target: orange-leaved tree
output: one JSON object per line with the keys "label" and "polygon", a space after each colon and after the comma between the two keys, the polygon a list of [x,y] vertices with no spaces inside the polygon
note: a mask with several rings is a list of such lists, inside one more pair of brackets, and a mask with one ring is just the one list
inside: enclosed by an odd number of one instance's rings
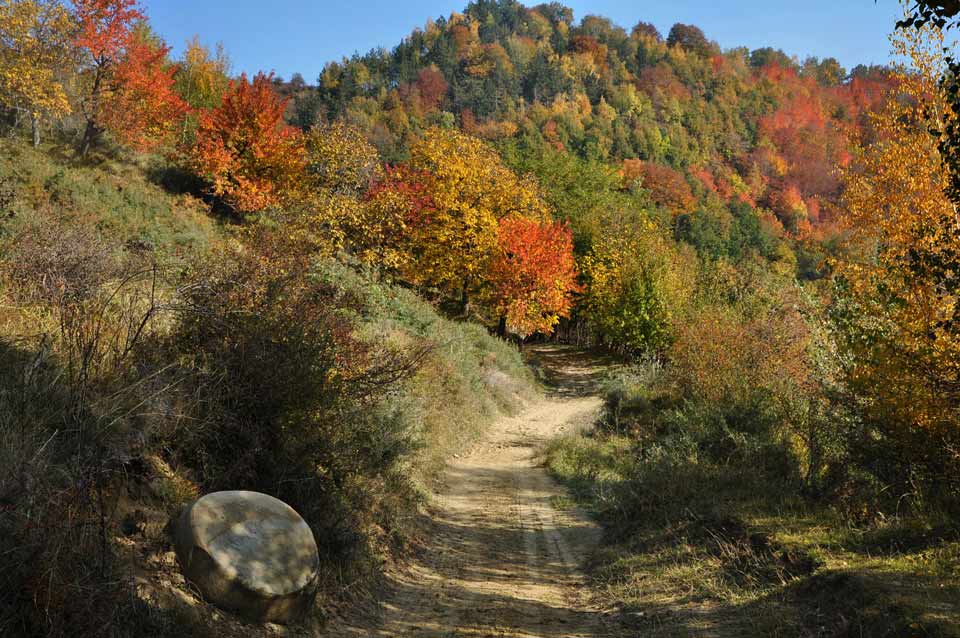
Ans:
{"label": "orange-leaved tree", "polygon": [[650,199],[654,204],[671,212],[674,216],[692,211],[696,206],[696,198],[693,194],[690,186],[683,174],[667,166],[635,159],[624,160],[620,173],[626,188],[640,187],[648,192]]}
{"label": "orange-leaved tree", "polygon": [[201,114],[195,142],[188,151],[190,165],[197,174],[209,182],[212,194],[222,199],[233,211],[241,214],[259,212],[297,199],[301,188],[305,154],[300,134],[284,122],[285,101],[276,94],[272,85],[273,75],[260,72],[250,82],[245,74],[231,84],[219,107]]}
{"label": "orange-leaved tree", "polygon": [[502,336],[508,330],[523,337],[536,332],[551,333],[561,317],[568,317],[573,305],[573,296],[578,291],[576,266],[573,251],[572,233],[565,224],[518,217],[508,217],[500,221],[498,234],[499,250],[491,262],[488,275],[492,305],[500,317],[499,331]]}
{"label": "orange-leaved tree", "polygon": [[[870,117],[877,139],[859,149],[852,165],[845,173],[847,214],[844,219],[848,238],[844,255],[836,265],[839,292],[835,314],[841,327],[851,389],[867,397],[863,402],[874,421],[903,441],[914,440],[928,459],[934,451],[960,445],[956,416],[960,401],[960,216],[945,192],[951,182],[933,131],[942,131],[957,118],[938,82],[945,70],[943,33],[931,24],[920,30],[897,31],[894,49],[913,66],[896,72],[897,87],[890,96],[884,109]],[[920,436],[924,432],[937,434],[934,444]],[[960,466],[952,455],[960,482]]]}
{"label": "orange-leaved tree", "polygon": [[168,63],[167,55],[171,49],[152,36],[144,25],[135,29],[125,48],[123,55],[111,69],[110,80],[112,90],[103,96],[98,117],[98,125],[109,131],[120,142],[144,152],[173,143],[189,111],[189,106],[175,90],[175,66]]}
{"label": "orange-leaved tree", "polygon": [[114,67],[122,58],[133,37],[133,28],[136,23],[147,19],[136,0],[74,0],[79,27],[74,43],[85,56],[85,69],[83,74],[86,84],[81,102],[82,111],[86,119],[86,128],[80,143],[80,154],[86,154],[102,132],[100,118],[105,94],[111,90],[110,76]]}

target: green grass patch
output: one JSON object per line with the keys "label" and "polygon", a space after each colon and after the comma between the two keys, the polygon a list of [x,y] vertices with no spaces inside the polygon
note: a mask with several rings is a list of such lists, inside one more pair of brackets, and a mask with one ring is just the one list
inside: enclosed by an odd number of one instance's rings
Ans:
{"label": "green grass patch", "polygon": [[4,226],[12,227],[54,213],[94,225],[110,239],[140,248],[164,251],[174,254],[205,248],[223,234],[220,224],[208,214],[208,207],[201,201],[187,194],[172,194],[149,180],[143,167],[133,163],[108,161],[93,165],[63,158],[61,148],[47,145],[36,149],[17,139],[2,139],[0,143],[0,185],[10,190],[12,198],[6,205]]}

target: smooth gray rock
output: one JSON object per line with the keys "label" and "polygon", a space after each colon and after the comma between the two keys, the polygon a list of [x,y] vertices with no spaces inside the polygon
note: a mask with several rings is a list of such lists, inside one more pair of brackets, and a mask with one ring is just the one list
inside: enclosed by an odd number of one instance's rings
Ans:
{"label": "smooth gray rock", "polygon": [[215,604],[250,619],[265,622],[287,623],[302,617],[310,608],[315,597],[319,559],[315,539],[308,525],[290,506],[271,496],[251,491],[223,491],[209,494],[192,503],[182,514],[177,525],[175,543],[177,555],[185,577],[198,587],[205,597]]}

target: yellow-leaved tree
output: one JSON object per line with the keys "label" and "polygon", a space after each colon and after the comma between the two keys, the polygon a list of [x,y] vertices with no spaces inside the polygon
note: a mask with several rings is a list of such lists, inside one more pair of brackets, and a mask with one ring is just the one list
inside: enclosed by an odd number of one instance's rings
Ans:
{"label": "yellow-leaved tree", "polygon": [[221,104],[223,97],[230,88],[230,62],[221,44],[212,52],[195,37],[187,42],[182,58],[178,63],[174,75],[176,90],[194,111],[182,120],[181,143],[187,146],[192,142],[198,123],[198,111],[215,108]]}
{"label": "yellow-leaved tree", "polygon": [[581,302],[582,311],[611,348],[630,352],[657,351],[669,344],[678,321],[687,307],[695,289],[697,262],[694,251],[689,247],[678,246],[650,219],[641,214],[621,218],[617,215],[608,216],[602,229],[595,238],[591,251],[582,258],[581,269],[587,290]]}
{"label": "yellow-leaved tree", "polygon": [[195,37],[188,41],[181,60],[177,66],[175,77],[177,90],[186,102],[194,109],[215,108],[220,104],[229,87],[230,62],[221,44],[212,52]]}
{"label": "yellow-leaved tree", "polygon": [[342,121],[337,121],[329,124],[315,127],[304,137],[307,154],[306,172],[309,187],[315,190],[326,190],[357,198],[361,197],[375,180],[381,176],[380,157],[378,152],[367,140],[362,131]]}
{"label": "yellow-leaved tree", "polygon": [[911,64],[896,71],[897,82],[884,108],[871,117],[872,138],[862,143],[853,163],[845,172],[848,239],[844,256],[836,264],[838,292],[834,313],[841,337],[850,386],[861,398],[868,419],[883,431],[883,435],[911,448],[911,458],[937,459],[941,469],[948,453],[960,468],[955,445],[960,441],[957,412],[960,407],[960,315],[957,301],[960,290],[960,215],[944,192],[950,177],[938,149],[939,134],[955,117],[938,82],[944,71],[944,35],[931,24],[922,29],[898,31],[893,40],[896,52]]}
{"label": "yellow-leaved tree", "polygon": [[366,139],[360,131],[346,123],[340,121],[315,127],[303,136],[304,163],[295,184],[290,185],[287,210],[284,214],[284,226],[287,239],[299,244],[301,249],[317,253],[330,254],[345,248],[369,263],[382,264],[374,257],[386,231],[384,223],[367,204],[367,194],[373,184],[380,182],[383,174],[378,152]]}
{"label": "yellow-leaved tree", "polygon": [[447,292],[460,292],[464,311],[468,311],[470,295],[481,288],[492,259],[498,251],[499,220],[513,216],[537,220],[548,220],[548,209],[534,180],[517,175],[504,165],[498,153],[480,140],[453,129],[432,128],[412,145],[409,165],[412,174],[423,180],[424,193],[430,204],[417,222],[409,225],[412,270],[405,275],[420,284],[435,286]]}
{"label": "yellow-leaved tree", "polygon": [[71,71],[70,59],[71,41],[76,25],[69,11],[58,0],[11,0],[0,3],[0,103],[30,118],[34,145],[39,145],[43,121],[69,114],[71,109],[64,87],[65,78]]}

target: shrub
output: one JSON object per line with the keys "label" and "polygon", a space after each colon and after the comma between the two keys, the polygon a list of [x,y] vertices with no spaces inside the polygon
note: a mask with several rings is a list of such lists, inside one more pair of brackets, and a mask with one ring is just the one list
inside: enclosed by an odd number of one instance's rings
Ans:
{"label": "shrub", "polygon": [[618,432],[632,432],[638,436],[642,436],[644,426],[649,426],[654,422],[659,411],[669,402],[670,398],[666,383],[666,375],[662,361],[649,355],[627,369],[617,371],[609,376],[602,384],[600,388],[604,401],[602,423],[605,427]]}
{"label": "shrub", "polygon": [[66,224],[62,217],[49,217],[45,224],[21,227],[1,246],[0,288],[8,309],[0,316],[3,337],[0,346],[0,574],[3,605],[0,609],[0,630],[21,635],[70,636],[107,634],[131,599],[125,587],[113,537],[118,478],[126,473],[132,449],[140,443],[131,427],[153,395],[145,364],[138,356],[141,342],[153,331],[160,301],[156,293],[159,270],[101,238],[91,226]]}
{"label": "shrub", "polygon": [[816,492],[826,491],[837,478],[836,469],[850,458],[842,429],[849,421],[829,400],[828,392],[836,392],[837,361],[831,355],[829,334],[818,320],[817,304],[792,284],[754,268],[748,261],[735,268],[722,260],[703,266],[697,286],[698,293],[682,320],[670,326],[662,359],[649,358],[613,376],[604,386],[604,427],[633,435],[644,458],[668,458],[676,462],[749,468],[767,477]]}
{"label": "shrub", "polygon": [[200,263],[185,276],[176,326],[165,340],[165,360],[178,361],[177,371],[168,374],[183,378],[178,397],[192,415],[164,434],[163,446],[171,450],[178,466],[189,469],[203,490],[247,488],[267,492],[290,503],[308,520],[321,544],[321,554],[346,580],[372,574],[375,556],[406,540],[419,482],[429,480],[447,456],[463,449],[499,412],[515,408],[532,393],[532,384],[516,350],[477,325],[447,321],[411,292],[372,279],[333,259],[315,261],[273,241],[267,229],[248,249],[224,251]]}
{"label": "shrub", "polygon": [[203,490],[250,489],[269,493],[293,505],[311,525],[325,558],[346,563],[365,557],[365,529],[385,521],[380,510],[396,506],[389,500],[411,496],[394,486],[404,484],[398,465],[412,444],[409,421],[381,401],[398,382],[414,373],[427,350],[365,341],[358,337],[363,303],[357,296],[303,269],[306,265],[280,255],[237,251],[222,252],[189,272],[179,308],[179,320],[166,345],[186,380],[182,392],[195,403],[195,417],[166,435],[181,464],[192,469]]}
{"label": "shrub", "polygon": [[681,412],[687,428],[692,422],[700,425],[695,435],[703,451],[715,462],[755,463],[789,479],[796,478],[800,462],[810,463],[815,439],[804,446],[793,445],[802,414],[809,414],[820,398],[821,389],[809,356],[813,339],[811,327],[800,310],[802,299],[788,289],[776,291],[770,301],[761,301],[754,311],[748,302],[737,306],[709,305],[695,312],[680,330],[670,353],[671,373],[681,395],[687,398],[688,404]]}

